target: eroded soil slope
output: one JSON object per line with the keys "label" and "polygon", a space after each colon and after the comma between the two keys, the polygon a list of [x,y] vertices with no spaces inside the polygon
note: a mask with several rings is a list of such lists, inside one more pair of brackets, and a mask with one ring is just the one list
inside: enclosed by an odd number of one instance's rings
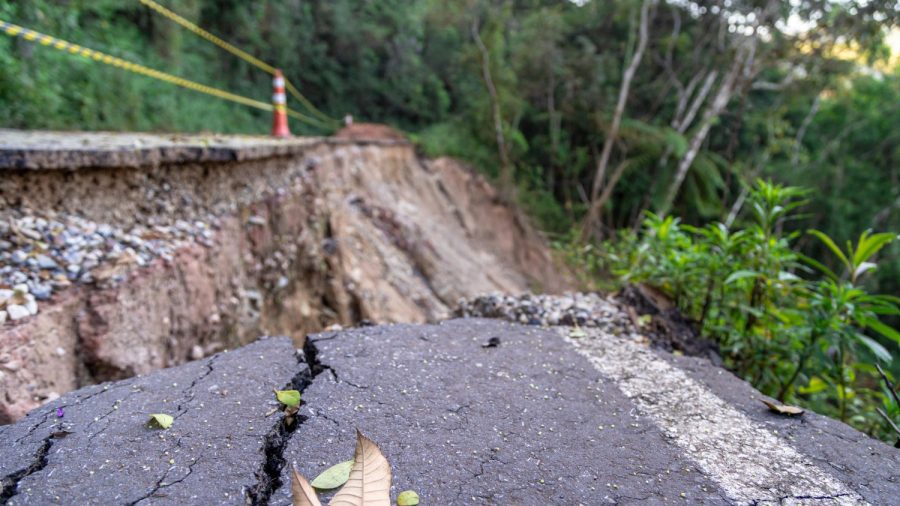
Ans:
{"label": "eroded soil slope", "polygon": [[[448,316],[459,298],[490,292],[558,291],[566,282],[550,256],[544,240],[515,211],[500,203],[490,184],[452,159],[422,160],[405,140],[299,139],[282,142],[254,138],[0,132],[0,138],[0,282],[7,319],[0,328],[0,421],[9,422],[67,391],[99,381],[124,378],[174,365],[253,341],[263,334],[301,336],[334,324],[434,321]],[[10,306],[27,304],[30,311],[10,318]]]}

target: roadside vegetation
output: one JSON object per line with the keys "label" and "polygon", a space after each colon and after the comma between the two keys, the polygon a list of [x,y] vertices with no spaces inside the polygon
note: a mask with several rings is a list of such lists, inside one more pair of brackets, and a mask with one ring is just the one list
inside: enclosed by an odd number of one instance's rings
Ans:
{"label": "roadside vegetation", "polygon": [[900,408],[877,366],[893,364],[892,352],[900,343],[900,333],[881,319],[900,315],[900,297],[871,294],[863,281],[878,267],[873,260],[880,251],[897,238],[896,234],[865,232],[842,248],[817,229],[805,232],[822,243],[840,268],[836,271],[798,251],[795,246],[803,232],[787,232],[786,225],[798,219],[808,191],[758,180],[750,191],[743,214],[736,225],[714,222],[702,227],[686,225],[676,218],[648,214],[638,232],[625,231],[598,247],[576,243],[559,245],[579,271],[597,279],[608,279],[611,274],[618,283],[648,283],[670,295],[680,312],[694,323],[699,336],[716,344],[726,366],[765,393],[783,402],[798,404],[845,421],[862,430],[888,439],[899,436],[889,423],[900,415]]}
{"label": "roadside vegetation", "polygon": [[[571,1],[553,0],[380,0],[253,1],[169,0],[161,3],[255,56],[278,65],[314,104],[331,116],[390,124],[409,133],[425,155],[453,155],[472,164],[500,185],[502,198],[521,203],[575,264],[587,284],[608,287],[643,281],[665,290],[705,338],[717,343],[727,366],[769,395],[836,416],[871,434],[891,438],[890,418],[900,420],[896,399],[884,385],[900,376],[897,303],[900,298],[900,118],[899,12],[893,0],[667,0]],[[3,127],[93,130],[207,131],[262,134],[268,131],[268,114],[202,96],[6,36],[0,42],[0,116]],[[0,18],[120,57],[263,101],[271,94],[271,78],[133,1],[0,0]],[[293,122],[294,134],[327,134]]]}

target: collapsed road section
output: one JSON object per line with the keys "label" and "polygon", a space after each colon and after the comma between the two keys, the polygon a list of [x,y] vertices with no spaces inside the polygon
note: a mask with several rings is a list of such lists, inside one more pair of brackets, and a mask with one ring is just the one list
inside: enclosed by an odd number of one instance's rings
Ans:
{"label": "collapsed road section", "polygon": [[260,335],[288,335],[300,342],[304,334],[338,324],[435,321],[447,317],[459,298],[494,290],[517,293],[533,288],[554,292],[566,283],[552,262],[546,242],[511,208],[501,203],[491,185],[472,171],[450,159],[424,160],[402,136],[376,138],[296,138],[281,140],[260,137],[31,132],[0,130],[0,423],[7,423],[70,390],[104,381],[121,379],[194,360],[253,341]]}
{"label": "collapsed road section", "polygon": [[[790,419],[767,411],[758,392],[709,361],[654,351],[631,328],[617,336],[610,331],[625,320],[613,313],[613,321],[573,333],[575,327],[527,326],[495,319],[464,318],[433,325],[383,325],[312,335],[298,354],[288,338],[271,338],[191,364],[64,395],[13,425],[0,428],[4,504],[290,504],[289,469],[293,466],[310,479],[334,464],[352,458],[357,428],[378,443],[393,468],[392,497],[404,489],[416,490],[423,504],[632,504],[661,503],[748,504],[890,504],[895,498],[900,462],[897,451],[836,421],[810,413]],[[287,386],[301,389],[303,400],[294,426],[286,429],[271,390]],[[176,419],[168,431],[147,427],[148,415],[159,412],[172,414]]]}

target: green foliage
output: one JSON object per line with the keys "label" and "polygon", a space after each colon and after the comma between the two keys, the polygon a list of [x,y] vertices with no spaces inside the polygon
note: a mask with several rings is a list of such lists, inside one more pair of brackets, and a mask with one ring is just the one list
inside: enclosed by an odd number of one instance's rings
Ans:
{"label": "green foliage", "polygon": [[[829,236],[814,230],[808,233],[822,241],[843,266],[839,274],[817,261],[797,253],[794,245],[799,234],[784,231],[784,224],[795,218],[809,192],[759,180],[750,193],[747,221],[741,229],[732,229],[718,222],[700,228],[682,224],[678,218],[647,215],[640,235],[627,234],[614,244],[604,266],[625,282],[648,282],[668,293],[681,311],[695,322],[700,335],[717,343],[726,365],[768,395],[838,417],[870,433],[887,436],[889,428],[873,409],[881,404],[895,415],[897,410],[887,392],[878,389],[874,363],[890,364],[900,345],[900,332],[878,319],[882,317],[900,314],[900,297],[871,294],[862,284],[864,276],[876,268],[875,255],[898,236],[894,234],[865,232],[842,250]],[[586,267],[597,270],[597,263]],[[816,278],[814,270],[824,275]]]}

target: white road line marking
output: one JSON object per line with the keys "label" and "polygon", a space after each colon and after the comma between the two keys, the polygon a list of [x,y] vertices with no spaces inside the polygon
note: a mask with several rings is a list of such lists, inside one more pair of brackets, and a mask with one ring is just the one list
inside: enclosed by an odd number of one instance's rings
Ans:
{"label": "white road line marking", "polygon": [[620,390],[675,443],[732,499],[742,504],[783,504],[788,505],[817,504],[864,505],[866,501],[846,485],[824,471],[784,441],[730,405],[676,367],[661,359],[645,346],[632,340],[609,335],[595,329],[584,329],[588,337],[573,339],[568,337],[571,327],[559,327],[561,334],[605,376],[614,381]]}

